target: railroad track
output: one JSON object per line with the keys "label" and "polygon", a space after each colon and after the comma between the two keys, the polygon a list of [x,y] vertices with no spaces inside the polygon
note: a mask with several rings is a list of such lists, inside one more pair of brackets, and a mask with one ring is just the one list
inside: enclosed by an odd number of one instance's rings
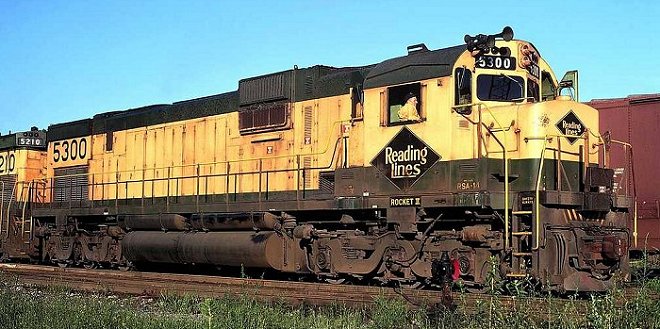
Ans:
{"label": "railroad track", "polygon": [[392,298],[403,297],[411,303],[419,305],[429,305],[439,303],[442,299],[442,293],[435,291],[418,290],[406,288],[396,289],[390,288],[302,282],[294,282],[258,279],[235,278],[200,275],[142,272],[132,271],[126,272],[111,270],[90,270],[74,268],[64,268],[18,264],[0,264],[0,272],[17,277],[20,282],[35,285],[56,285],[91,291],[105,291],[120,294],[157,296],[163,294],[192,294],[204,297],[216,297],[226,295],[246,295],[268,300],[282,300],[294,304],[325,305],[335,303],[351,306],[362,306],[372,304],[376,297]]}
{"label": "railroad track", "polygon": [[[195,295],[205,297],[217,297],[226,295],[249,296],[262,300],[283,301],[295,305],[305,304],[312,305],[321,305],[338,304],[350,307],[364,307],[373,304],[374,300],[379,297],[390,299],[403,299],[412,307],[440,305],[443,301],[443,294],[439,291],[384,287],[345,285],[338,285],[323,283],[295,282],[255,279],[235,278],[201,275],[107,270],[90,270],[75,268],[64,268],[19,264],[0,264],[0,272],[6,276],[15,277],[22,283],[40,286],[57,286],[68,287],[76,290],[109,292],[119,294],[158,296],[162,294]],[[549,315],[548,298],[497,296],[481,294],[462,294],[454,292],[452,298],[455,305],[467,312],[477,311],[479,304],[496,302],[502,306],[514,309],[521,306],[534,308],[533,313],[544,316]],[[586,301],[578,301],[562,299],[551,299],[555,309],[564,309],[569,305],[577,312],[588,306]],[[625,294],[631,296],[633,292],[629,287]]]}

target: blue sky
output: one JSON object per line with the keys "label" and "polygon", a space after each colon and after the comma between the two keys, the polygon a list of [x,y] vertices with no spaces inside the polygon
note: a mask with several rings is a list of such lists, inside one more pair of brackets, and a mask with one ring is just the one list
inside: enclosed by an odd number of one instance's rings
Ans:
{"label": "blue sky", "polygon": [[405,54],[408,45],[424,42],[431,50],[463,43],[464,34],[497,33],[507,24],[514,28],[515,37],[533,42],[560,77],[568,69],[580,70],[580,100],[622,97],[632,94],[660,93],[660,20],[660,1],[543,1],[452,1],[407,2],[387,1],[66,1],[0,0],[0,132],[26,130],[33,126],[44,128],[51,124],[92,117],[96,113],[177,101],[236,90],[239,79],[288,69],[296,65],[303,67],[319,64],[342,67],[369,64]]}

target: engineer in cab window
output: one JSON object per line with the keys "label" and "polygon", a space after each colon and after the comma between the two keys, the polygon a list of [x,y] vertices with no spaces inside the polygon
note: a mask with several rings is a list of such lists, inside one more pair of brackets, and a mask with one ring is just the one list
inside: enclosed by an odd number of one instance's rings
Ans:
{"label": "engineer in cab window", "polygon": [[420,122],[421,120],[417,108],[418,101],[416,96],[412,93],[407,93],[404,99],[405,104],[400,108],[398,112],[398,116],[401,121],[411,121]]}

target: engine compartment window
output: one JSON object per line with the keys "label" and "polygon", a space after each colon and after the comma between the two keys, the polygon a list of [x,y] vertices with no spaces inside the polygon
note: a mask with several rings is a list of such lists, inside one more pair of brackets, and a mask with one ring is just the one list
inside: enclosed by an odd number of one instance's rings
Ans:
{"label": "engine compartment window", "polygon": [[392,87],[388,88],[387,95],[387,105],[386,109],[387,125],[406,124],[421,122],[423,119],[422,106],[423,102],[420,83],[413,83],[415,84],[410,84]]}
{"label": "engine compartment window", "polygon": [[477,77],[477,97],[483,101],[523,101],[524,84],[524,78],[519,76],[499,75],[494,75],[482,74]]}

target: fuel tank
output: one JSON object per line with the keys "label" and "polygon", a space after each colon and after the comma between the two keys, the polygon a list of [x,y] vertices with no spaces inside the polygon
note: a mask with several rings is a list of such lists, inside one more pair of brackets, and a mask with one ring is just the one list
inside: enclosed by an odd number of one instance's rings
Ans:
{"label": "fuel tank", "polygon": [[163,230],[174,231],[202,230],[207,231],[234,231],[257,230],[275,230],[281,227],[279,217],[267,212],[251,212],[249,213],[216,213],[194,214],[189,219],[183,216],[176,214],[171,214],[123,215],[118,218],[119,226],[127,230],[137,230],[159,231]]}
{"label": "fuel tank", "polygon": [[283,265],[284,240],[274,232],[177,232],[136,231],[126,234],[122,241],[123,253],[127,260],[135,262],[182,263],[211,264],[218,265],[281,269]]}
{"label": "fuel tank", "polygon": [[177,214],[156,214],[154,215],[123,215],[118,217],[119,226],[127,230],[172,230],[181,231],[188,230],[190,227],[185,217]]}
{"label": "fuel tank", "polygon": [[281,227],[278,217],[270,213],[264,212],[255,212],[253,213],[217,213],[195,214],[191,216],[191,224],[194,229],[201,230],[208,230],[212,231],[219,230],[274,230]]}

